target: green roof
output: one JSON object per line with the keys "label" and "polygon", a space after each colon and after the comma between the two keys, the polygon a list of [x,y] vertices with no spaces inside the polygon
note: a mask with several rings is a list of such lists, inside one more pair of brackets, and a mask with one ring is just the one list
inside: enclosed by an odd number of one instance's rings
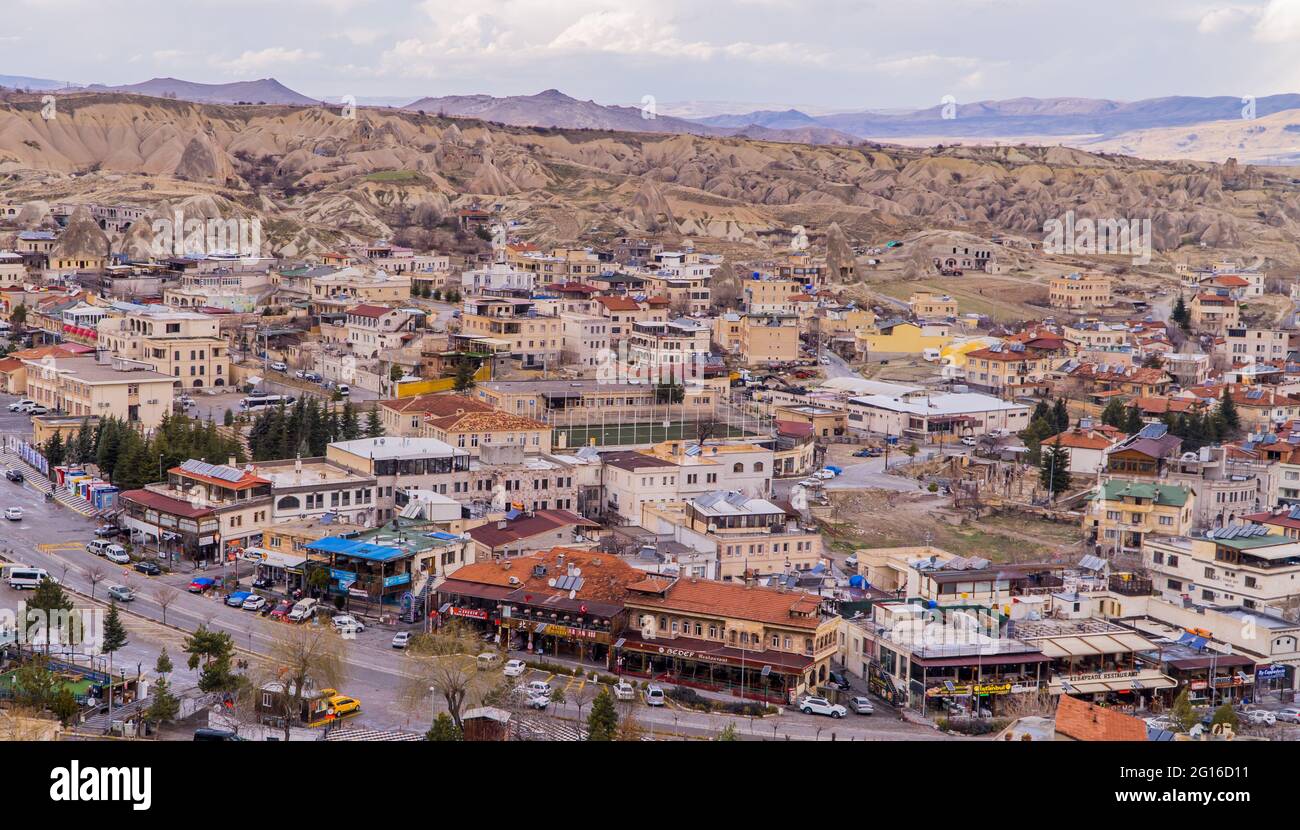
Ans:
{"label": "green roof", "polygon": [[1187,503],[1190,493],[1188,489],[1180,485],[1173,485],[1153,483],[1143,483],[1120,480],[1109,480],[1103,485],[1101,496],[1105,501],[1116,501],[1126,497],[1152,500],[1156,505],[1182,507]]}
{"label": "green roof", "polygon": [[1244,550],[1262,547],[1269,547],[1294,542],[1295,540],[1283,535],[1270,533],[1264,535],[1235,538],[1216,538],[1212,540],[1216,544],[1240,550]]}

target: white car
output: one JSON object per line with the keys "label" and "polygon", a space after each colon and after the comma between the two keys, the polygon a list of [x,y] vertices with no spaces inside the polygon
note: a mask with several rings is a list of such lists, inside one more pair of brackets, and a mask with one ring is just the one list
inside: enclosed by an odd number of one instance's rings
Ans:
{"label": "white car", "polygon": [[1243,713],[1242,720],[1246,723],[1251,725],[1268,726],[1276,725],[1277,719],[1276,715],[1272,712],[1265,710],[1251,710]]}
{"label": "white car", "polygon": [[844,706],[830,703],[826,698],[807,696],[799,701],[799,710],[805,714],[812,714],[827,715],[835,719],[843,718],[848,712]]}
{"label": "white car", "polygon": [[1172,732],[1178,731],[1175,722],[1170,718],[1166,716],[1155,716],[1146,718],[1144,720],[1145,725],[1149,728]]}
{"label": "white car", "polygon": [[286,372],[288,367],[284,362],[277,361],[270,363],[270,369],[280,372]]}
{"label": "white car", "polygon": [[635,691],[633,686],[626,681],[620,681],[613,686],[614,695],[617,700],[633,700],[635,696]]}
{"label": "white car", "polygon": [[8,409],[12,412],[24,412],[29,408],[36,405],[36,402],[30,399],[26,399],[24,398],[9,404]]}
{"label": "white car", "polygon": [[332,618],[332,624],[336,631],[341,633],[347,630],[353,633],[359,633],[365,630],[365,625],[350,615],[340,615]]}
{"label": "white car", "polygon": [[260,611],[266,605],[267,601],[265,597],[258,595],[253,595],[246,599],[241,606],[243,610]]}
{"label": "white car", "polygon": [[521,660],[513,659],[506,662],[502,671],[506,677],[520,677],[527,669],[527,665]]}
{"label": "white car", "polygon": [[403,649],[407,648],[411,639],[411,633],[407,631],[396,632],[391,643],[393,648]]}
{"label": "white car", "polygon": [[969,446],[972,447],[977,445],[977,439],[971,436],[964,436],[960,438],[960,443],[965,446]]}
{"label": "white car", "polygon": [[666,696],[664,690],[660,686],[651,684],[645,691],[645,704],[653,707],[666,705]]}
{"label": "white car", "polygon": [[525,694],[531,698],[544,695],[549,698],[553,691],[550,683],[546,681],[539,681],[535,680],[528,683],[524,688]]}
{"label": "white car", "polygon": [[104,553],[105,558],[109,561],[118,564],[128,564],[132,561],[124,547],[114,544],[107,547]]}
{"label": "white car", "polygon": [[835,478],[837,474],[833,471],[823,468],[812,475],[823,480],[827,480]]}
{"label": "white car", "polygon": [[5,518],[12,521],[18,521],[22,520],[24,515],[22,507],[15,506],[6,508],[5,513]]}
{"label": "white car", "polygon": [[1300,708],[1293,707],[1289,707],[1277,711],[1274,713],[1276,721],[1288,723],[1300,723]]}
{"label": "white car", "polygon": [[828,356],[824,356],[820,358],[820,365],[831,365],[831,360]]}
{"label": "white car", "polygon": [[527,705],[531,708],[539,710],[542,710],[547,708],[551,702],[549,695],[535,695],[527,698]]}

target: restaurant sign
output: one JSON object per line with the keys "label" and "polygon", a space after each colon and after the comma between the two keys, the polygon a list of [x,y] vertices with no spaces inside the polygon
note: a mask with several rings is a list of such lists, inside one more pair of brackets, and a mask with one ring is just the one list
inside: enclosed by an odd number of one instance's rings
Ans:
{"label": "restaurant sign", "polygon": [[1119,672],[1109,672],[1085,674],[1065,676],[1059,679],[1071,684],[1093,681],[1099,681],[1114,680],[1140,677],[1141,671],[1121,671]]}
{"label": "restaurant sign", "polygon": [[453,616],[482,620],[488,619],[488,612],[485,610],[463,607],[454,606],[450,608],[448,613]]}
{"label": "restaurant sign", "polygon": [[927,697],[969,696],[973,693],[977,695],[1009,694],[1014,690],[1010,682],[995,683],[958,684],[938,686],[927,689],[926,693]]}
{"label": "restaurant sign", "polygon": [[1255,675],[1258,680],[1271,680],[1285,677],[1287,668],[1283,665],[1269,665],[1261,667],[1256,670]]}

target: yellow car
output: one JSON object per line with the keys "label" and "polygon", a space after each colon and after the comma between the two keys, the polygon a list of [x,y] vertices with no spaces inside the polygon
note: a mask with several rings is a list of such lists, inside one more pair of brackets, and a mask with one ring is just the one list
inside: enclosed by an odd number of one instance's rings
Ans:
{"label": "yellow car", "polygon": [[359,712],[361,707],[360,701],[354,698],[342,695],[333,695],[328,698],[328,702],[329,706],[337,717],[340,717]]}

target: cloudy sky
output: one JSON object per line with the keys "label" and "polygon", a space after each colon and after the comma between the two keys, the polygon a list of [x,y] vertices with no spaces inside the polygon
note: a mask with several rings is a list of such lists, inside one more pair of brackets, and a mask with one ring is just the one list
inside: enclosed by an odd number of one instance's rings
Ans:
{"label": "cloudy sky", "polygon": [[1167,95],[1262,95],[1300,91],[1300,0],[1267,0],[1200,3],[1194,0],[906,0],[520,0],[4,0],[5,26],[0,31],[0,73],[113,85],[167,75],[206,83],[272,77],[311,97],[406,98],[452,94],[531,94],[550,87],[604,103],[639,103],[646,94],[664,103],[689,101],[792,105],[813,111],[931,106],[948,94],[962,102],[1023,96],[1083,96],[1128,100]]}

